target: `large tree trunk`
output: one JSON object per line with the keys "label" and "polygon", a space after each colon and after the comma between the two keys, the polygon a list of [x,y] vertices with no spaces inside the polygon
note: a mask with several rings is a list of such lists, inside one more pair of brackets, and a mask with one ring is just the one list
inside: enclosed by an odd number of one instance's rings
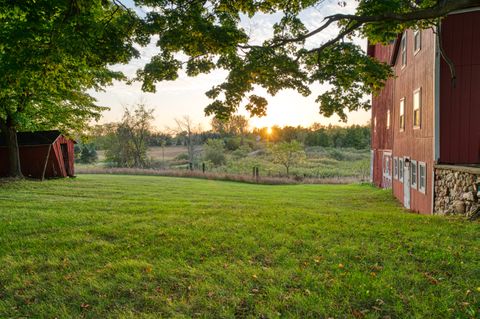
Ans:
{"label": "large tree trunk", "polygon": [[23,175],[21,171],[19,149],[17,137],[17,133],[16,128],[12,125],[10,120],[6,119],[8,120],[5,122],[0,121],[0,128],[5,135],[6,139],[7,153],[8,151],[9,168],[8,175],[11,177],[23,178]]}

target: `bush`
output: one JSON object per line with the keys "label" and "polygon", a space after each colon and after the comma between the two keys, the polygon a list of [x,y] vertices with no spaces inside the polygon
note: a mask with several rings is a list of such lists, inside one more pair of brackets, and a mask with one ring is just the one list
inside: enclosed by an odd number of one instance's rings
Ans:
{"label": "bush", "polygon": [[235,159],[240,159],[246,157],[252,150],[249,145],[243,145],[238,148],[238,149],[231,153]]}
{"label": "bush", "polygon": [[178,154],[174,159],[174,160],[179,161],[183,161],[187,160],[187,161],[189,160],[189,156],[188,153],[180,153],[182,154]]}
{"label": "bush", "polygon": [[234,151],[238,149],[240,147],[241,143],[241,139],[238,137],[231,137],[225,139],[225,148],[230,151]]}
{"label": "bush", "polygon": [[333,149],[331,150],[330,150],[329,154],[328,154],[330,158],[332,158],[338,161],[342,161],[346,159],[346,158],[345,154],[341,151],[337,149]]}
{"label": "bush", "polygon": [[75,147],[75,158],[77,162],[85,164],[91,164],[96,162],[98,158],[97,152],[94,144],[76,144]]}
{"label": "bush", "polygon": [[223,141],[218,139],[208,139],[204,146],[204,160],[207,161],[211,162],[213,165],[218,166],[222,165],[226,163],[225,150]]}

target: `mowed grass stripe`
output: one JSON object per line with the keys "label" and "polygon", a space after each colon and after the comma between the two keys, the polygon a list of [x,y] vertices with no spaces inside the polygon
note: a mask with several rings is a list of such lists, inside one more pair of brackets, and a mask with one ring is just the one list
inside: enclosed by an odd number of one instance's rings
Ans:
{"label": "mowed grass stripe", "polygon": [[476,317],[480,306],[480,225],[459,220],[406,213],[388,192],[365,185],[305,185],[273,186],[163,177],[105,175],[81,175],[77,179],[18,182],[0,185],[0,317],[146,317],[269,317],[357,317],[380,318],[388,315],[392,317]]}

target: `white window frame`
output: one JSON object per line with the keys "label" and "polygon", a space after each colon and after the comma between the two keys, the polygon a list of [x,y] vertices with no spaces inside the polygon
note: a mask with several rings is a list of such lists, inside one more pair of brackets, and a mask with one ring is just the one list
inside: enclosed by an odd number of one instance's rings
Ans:
{"label": "white window frame", "polygon": [[[413,128],[416,129],[420,129],[422,125],[422,89],[421,87],[413,91],[413,104],[412,102],[413,108]],[[417,111],[418,108],[418,125],[416,122],[415,112]],[[416,103],[417,101],[416,96],[418,93],[418,106]]]}
{"label": "white window frame", "polygon": [[404,158],[400,157],[399,160],[399,174],[398,179],[402,184],[404,180]]}
{"label": "white window frame", "polygon": [[[399,124],[400,130],[402,133],[405,129],[405,97],[404,97],[400,99],[399,112]],[[403,118],[403,123],[402,121]]]}
{"label": "white window frame", "polygon": [[412,160],[411,161],[410,179],[411,181],[411,188],[416,189],[417,189],[418,185],[418,164],[416,160]]}
{"label": "white window frame", "polygon": [[[418,162],[418,189],[421,193],[425,194],[426,193],[427,179],[427,174],[426,163],[424,162]],[[423,187],[422,184],[422,177],[420,173],[422,168],[423,168],[424,173],[423,180]]]}
{"label": "white window frame", "polygon": [[389,129],[390,129],[391,121],[391,119],[390,110],[387,110],[387,115],[386,128]]}
{"label": "white window frame", "polygon": [[401,41],[400,49],[401,53],[400,54],[402,70],[407,64],[407,31],[405,31],[402,36]]}
{"label": "white window frame", "polygon": [[391,158],[391,154],[384,154],[384,163],[383,172],[385,176],[391,177],[390,164]]}
{"label": "white window frame", "polygon": [[394,179],[398,180],[399,176],[399,161],[398,157],[394,157],[394,165],[393,163],[394,167]]}
{"label": "white window frame", "polygon": [[[421,50],[422,46],[422,33],[420,29],[418,30],[414,30],[413,36],[414,44],[414,55],[415,55]],[[417,36],[419,40],[418,47],[417,46]]]}

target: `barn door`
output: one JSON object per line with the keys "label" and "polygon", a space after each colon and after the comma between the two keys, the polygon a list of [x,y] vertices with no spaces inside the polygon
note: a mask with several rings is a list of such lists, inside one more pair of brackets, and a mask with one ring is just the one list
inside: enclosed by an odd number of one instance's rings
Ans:
{"label": "barn door", "polygon": [[70,167],[69,162],[68,149],[67,144],[63,143],[62,142],[61,147],[62,154],[65,170],[66,174],[69,175],[70,175]]}
{"label": "barn door", "polygon": [[410,209],[410,195],[411,185],[410,164],[410,160],[407,158],[405,158],[404,163],[404,172],[403,176],[404,186],[404,207],[408,209]]}

